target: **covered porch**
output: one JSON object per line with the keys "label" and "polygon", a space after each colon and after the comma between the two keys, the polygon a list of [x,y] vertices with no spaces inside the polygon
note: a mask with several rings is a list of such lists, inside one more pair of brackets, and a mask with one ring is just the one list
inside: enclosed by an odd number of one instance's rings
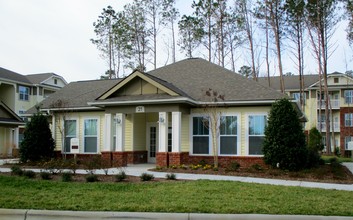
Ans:
{"label": "covered porch", "polygon": [[[103,131],[103,149],[101,153],[104,160],[109,161],[111,166],[125,166],[129,164],[147,163],[156,164],[156,166],[165,166],[181,164],[183,152],[182,151],[182,142],[188,142],[189,121],[188,120],[190,112],[189,107],[177,104],[172,105],[144,105],[107,107],[105,113],[105,119]],[[182,135],[182,127],[186,128]]]}

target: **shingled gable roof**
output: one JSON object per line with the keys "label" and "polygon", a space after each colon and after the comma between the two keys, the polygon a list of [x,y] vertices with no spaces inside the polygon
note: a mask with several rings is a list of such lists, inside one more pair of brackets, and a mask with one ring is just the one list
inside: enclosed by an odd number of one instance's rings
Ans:
{"label": "shingled gable roof", "polygon": [[0,78],[4,80],[7,80],[21,83],[28,84],[32,84],[26,76],[22,75],[17,73],[0,67]]}
{"label": "shingled gable roof", "polygon": [[243,101],[245,102],[277,100],[286,96],[272,89],[262,85],[252,80],[247,79],[236,73],[200,58],[190,58],[149,72],[149,74],[167,82],[181,90],[191,98],[196,101],[208,101],[205,98],[205,91],[211,89],[220,93],[224,94],[225,101]]}
{"label": "shingled gable roof", "polygon": [[194,104],[200,103],[207,100],[205,94],[206,90],[211,89],[225,95],[225,102],[253,103],[268,102],[272,102],[277,99],[285,97],[285,95],[251,80],[245,78],[237,74],[219,66],[199,58],[193,58],[177,62],[146,73],[138,73],[142,76],[160,84],[179,94],[179,96],[174,96],[166,94],[135,95],[123,96],[113,96],[113,94],[135,77],[138,77],[135,72],[126,78],[117,85],[109,90],[89,104],[100,106],[126,103],[130,102],[134,103],[139,101],[144,102],[188,102]]}
{"label": "shingled gable roof", "polygon": [[26,76],[31,83],[34,84],[43,84],[44,82],[52,77],[56,77],[61,79],[66,83],[65,79],[62,77],[54,73],[40,73],[38,74],[32,74],[26,75]]}
{"label": "shingled gable roof", "polygon": [[[81,109],[89,108],[93,108],[86,103],[93,101],[97,96],[99,96],[109,88],[110,88],[117,84],[122,79],[113,79],[111,80],[96,80],[84,81],[72,82],[67,85],[60,90],[54,93],[46,99],[41,103],[41,108],[45,110],[47,109],[60,108],[54,103],[63,102],[62,108],[71,108],[76,109],[83,108]],[[26,113],[33,113],[34,109],[32,108]]]}
{"label": "shingled gable roof", "polygon": [[0,126],[14,126],[23,125],[25,124],[21,118],[7,106],[4,102],[0,101]]}
{"label": "shingled gable roof", "polygon": [[[300,82],[299,77],[298,75],[295,75],[291,76],[284,76],[284,82],[286,91],[291,90],[299,90],[300,88]],[[304,87],[305,89],[309,87],[319,81],[319,75],[304,75]],[[270,87],[274,89],[279,91],[280,89],[280,77],[278,76],[272,76],[274,77],[270,77]],[[268,79],[267,77],[258,77],[258,82],[265,86],[269,86]]]}

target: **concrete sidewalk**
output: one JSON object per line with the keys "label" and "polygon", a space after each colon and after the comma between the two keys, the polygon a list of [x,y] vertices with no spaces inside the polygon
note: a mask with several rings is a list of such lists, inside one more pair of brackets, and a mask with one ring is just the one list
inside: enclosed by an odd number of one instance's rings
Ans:
{"label": "concrete sidewalk", "polygon": [[69,220],[92,219],[110,219],[129,220],[133,219],[156,220],[166,220],[164,219],[173,220],[226,220],[230,219],[245,220],[283,220],[281,219],[290,220],[353,220],[353,217],[325,216],[315,216],[293,215],[273,215],[251,214],[212,214],[190,213],[154,213],[132,212],[95,212],[73,211],[61,211],[39,210],[26,210],[0,209],[0,220]]}
{"label": "concrete sidewalk", "polygon": [[[274,185],[293,186],[312,188],[331,189],[338,190],[353,191],[353,184],[340,184],[326,183],[314,182],[300,181],[288,180],[272,179],[249,177],[230,176],[218,175],[190,174],[181,173],[176,174],[177,179],[194,180],[217,180],[234,181],[251,183],[268,184]],[[122,170],[124,170],[127,175],[135,176],[139,176],[143,173],[147,173],[152,174],[157,178],[165,178],[167,173],[163,172],[158,172],[148,171],[156,166],[153,164],[133,164],[126,167],[120,168],[112,168],[108,169],[108,174],[112,175],[116,174]],[[343,165],[347,166],[353,174],[353,163],[344,163]],[[0,172],[11,172],[11,168],[0,168]],[[76,173],[81,174],[85,174],[88,172],[85,170],[77,170]],[[105,174],[104,170],[96,170],[96,174]],[[41,172],[41,169],[29,169],[35,172]]]}

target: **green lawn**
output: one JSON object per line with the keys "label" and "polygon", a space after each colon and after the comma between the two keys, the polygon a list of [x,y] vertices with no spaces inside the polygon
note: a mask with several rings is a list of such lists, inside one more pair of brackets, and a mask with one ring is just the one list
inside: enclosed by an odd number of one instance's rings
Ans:
{"label": "green lawn", "polygon": [[234,213],[293,214],[318,215],[337,215],[344,216],[353,215],[353,192],[330,190],[312,189],[297,187],[288,187],[221,181],[182,181],[162,183],[153,182],[143,183],[70,183],[26,179],[22,177],[0,176],[0,187],[1,191],[0,202],[0,208],[33,209],[69,210],[128,211],[151,212]]}

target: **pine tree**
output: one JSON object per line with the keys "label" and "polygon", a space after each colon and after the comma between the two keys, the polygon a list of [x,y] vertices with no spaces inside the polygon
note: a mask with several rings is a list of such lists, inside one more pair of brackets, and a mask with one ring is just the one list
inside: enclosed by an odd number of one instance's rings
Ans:
{"label": "pine tree", "polygon": [[275,102],[272,106],[269,116],[268,123],[265,132],[265,136],[263,149],[265,162],[273,167],[279,166],[279,168],[292,171],[302,169],[306,167],[307,157],[307,149],[305,143],[305,136],[299,119],[298,114],[289,100],[284,98]]}
{"label": "pine tree", "polygon": [[55,145],[52,136],[48,121],[46,116],[42,115],[41,112],[33,115],[30,122],[27,123],[26,128],[24,134],[24,139],[21,144],[20,149],[20,158],[22,162],[31,161],[38,161],[44,159],[50,158],[54,156],[54,147]]}

